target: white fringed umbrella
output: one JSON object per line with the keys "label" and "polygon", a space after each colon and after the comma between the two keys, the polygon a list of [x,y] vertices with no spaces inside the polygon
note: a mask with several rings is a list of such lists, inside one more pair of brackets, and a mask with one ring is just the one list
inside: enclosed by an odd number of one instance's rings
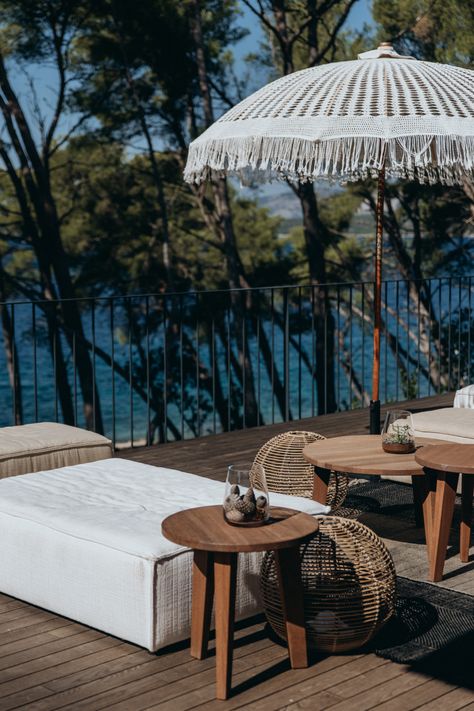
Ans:
{"label": "white fringed umbrella", "polygon": [[375,263],[374,350],[371,414],[371,431],[379,430],[380,422],[379,392],[383,213],[385,176],[413,179],[423,183],[458,184],[474,176],[474,71],[443,64],[429,63],[398,55],[389,43],[384,43],[376,50],[360,54],[358,60],[328,64],[296,72],[272,82],[232,108],[190,145],[185,177],[188,182],[199,182],[213,176],[237,176],[244,182],[278,179],[308,181],[320,178],[342,181],[353,181],[369,177],[378,177],[377,226]]}

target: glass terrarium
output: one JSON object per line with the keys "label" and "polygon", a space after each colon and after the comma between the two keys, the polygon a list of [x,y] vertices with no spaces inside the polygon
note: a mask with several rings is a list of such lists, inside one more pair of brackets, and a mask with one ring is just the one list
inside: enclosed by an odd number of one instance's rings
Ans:
{"label": "glass terrarium", "polygon": [[389,453],[396,453],[405,454],[415,452],[415,442],[414,431],[411,413],[403,410],[391,410],[387,412],[382,433],[382,446],[385,451]]}
{"label": "glass terrarium", "polygon": [[227,522],[233,525],[250,527],[263,525],[268,522],[270,515],[269,495],[263,466],[259,464],[254,464],[248,467],[242,467],[234,465],[229,466],[225,485],[224,516]]}

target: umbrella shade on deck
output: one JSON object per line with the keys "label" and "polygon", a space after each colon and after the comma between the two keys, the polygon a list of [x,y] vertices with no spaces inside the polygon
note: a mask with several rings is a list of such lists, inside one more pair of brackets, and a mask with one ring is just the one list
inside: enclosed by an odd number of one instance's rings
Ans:
{"label": "umbrella shade on deck", "polygon": [[189,182],[198,182],[217,176],[237,176],[245,183],[278,179],[301,181],[313,181],[319,178],[341,181],[354,181],[371,177],[378,178],[377,225],[375,261],[374,332],[371,431],[379,430],[380,421],[379,391],[383,214],[385,177],[412,179],[424,183],[459,184],[474,177],[474,71],[449,65],[421,61],[400,55],[386,42],[376,50],[362,53],[357,60],[332,63],[296,72],[268,84],[228,111],[190,145],[184,177]]}

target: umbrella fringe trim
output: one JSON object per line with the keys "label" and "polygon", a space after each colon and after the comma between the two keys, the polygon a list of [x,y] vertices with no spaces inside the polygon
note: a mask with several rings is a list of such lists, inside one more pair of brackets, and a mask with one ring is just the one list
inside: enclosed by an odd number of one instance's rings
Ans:
{"label": "umbrella fringe trim", "polygon": [[286,180],[304,182],[323,178],[336,182],[349,182],[376,176],[385,162],[387,176],[415,180],[421,183],[439,183],[450,185],[462,184],[466,178],[472,179],[474,172],[474,136],[437,135],[433,136],[410,135],[387,139],[372,136],[340,138],[321,141],[297,137],[280,137],[258,136],[197,140],[190,145],[184,178],[188,182],[199,183],[206,179],[226,176],[237,176],[244,184],[277,180]]}

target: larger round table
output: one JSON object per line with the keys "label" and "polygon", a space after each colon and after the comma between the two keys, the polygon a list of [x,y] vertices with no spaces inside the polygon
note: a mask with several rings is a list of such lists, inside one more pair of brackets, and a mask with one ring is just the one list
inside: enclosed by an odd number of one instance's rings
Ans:
{"label": "larger round table", "polygon": [[194,549],[191,636],[191,655],[199,659],[206,657],[213,598],[215,597],[216,657],[216,695],[219,700],[228,698],[231,685],[232,661],[232,649],[238,553],[245,552],[275,551],[282,604],[285,614],[288,646],[291,666],[295,668],[308,667],[302,586],[299,559],[299,545],[309,539],[318,529],[318,521],[310,515],[283,508],[272,508],[270,522],[263,526],[255,528],[236,527],[229,524],[224,519],[222,506],[205,506],[181,511],[166,518],[162,524],[162,534],[172,542]]}
{"label": "larger round table", "polygon": [[303,456],[315,466],[315,472],[312,498],[326,505],[328,484],[331,471],[373,476],[410,477],[412,481],[416,526],[424,525],[426,542],[428,550],[431,538],[431,523],[435,499],[435,489],[431,479],[424,476],[423,466],[416,461],[415,454],[425,446],[446,444],[441,440],[430,438],[416,438],[416,452],[409,454],[389,454],[382,449],[382,439],[380,435],[348,435],[314,442],[303,448]]}
{"label": "larger round table", "polygon": [[456,494],[459,475],[462,474],[462,497],[460,539],[460,557],[462,562],[468,562],[472,520],[473,497],[474,487],[474,445],[470,444],[447,443],[442,446],[426,447],[416,453],[416,461],[424,470],[428,477],[436,480],[436,497],[430,535],[431,539],[430,550],[430,580],[436,582],[442,579],[443,572],[453,515]]}

